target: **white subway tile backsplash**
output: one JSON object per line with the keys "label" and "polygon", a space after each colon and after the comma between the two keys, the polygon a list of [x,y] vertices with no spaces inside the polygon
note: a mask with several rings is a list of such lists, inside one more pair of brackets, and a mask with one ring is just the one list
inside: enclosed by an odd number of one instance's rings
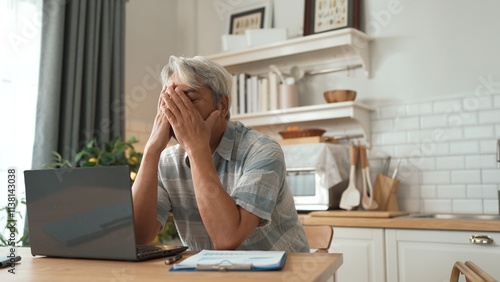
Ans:
{"label": "white subway tile backsplash", "polygon": [[470,154],[474,154],[478,152],[479,150],[479,145],[478,141],[465,141],[461,142],[450,142],[450,154],[459,155]]}
{"label": "white subway tile backsplash", "polygon": [[489,154],[487,153],[496,154],[497,139],[488,139],[484,140],[484,139],[480,141],[480,152],[484,154]]}
{"label": "white subway tile backsplash", "polygon": [[403,145],[398,145],[394,146],[394,156],[399,156],[397,157],[404,156],[410,156],[414,158],[416,157],[418,158],[423,157],[423,155],[420,150],[418,144],[405,144]]}
{"label": "white subway tile backsplash", "polygon": [[466,168],[469,169],[481,168],[484,169],[496,168],[497,164],[496,159],[494,154],[485,154],[483,155],[475,155],[465,156]]}
{"label": "white subway tile backsplash", "polygon": [[493,110],[489,111],[482,111],[478,113],[479,119],[479,123],[482,124],[500,124],[500,110]]}
{"label": "white subway tile backsplash", "polygon": [[448,171],[422,171],[421,174],[422,180],[421,178],[421,183],[424,184],[447,184],[451,183],[451,179],[450,172]]}
{"label": "white subway tile backsplash", "polygon": [[402,116],[406,116],[406,112],[404,106],[398,105],[392,105],[388,106],[383,106],[376,110],[378,117],[378,118],[382,119],[389,118],[397,118]]}
{"label": "white subway tile backsplash", "polygon": [[464,128],[464,137],[467,139],[476,139],[489,138],[493,138],[494,136],[494,126],[492,125],[485,125],[483,126],[468,126]]}
{"label": "white subway tile backsplash", "polygon": [[422,115],[429,115],[433,113],[433,106],[432,102],[424,102],[419,104],[419,114]]}
{"label": "white subway tile backsplash", "polygon": [[399,131],[407,130],[418,129],[420,128],[419,117],[405,117],[403,118],[395,119],[394,122],[394,130]]}
{"label": "white subway tile backsplash", "polygon": [[498,186],[496,185],[482,185],[482,191],[484,200],[485,199],[497,199],[498,197]]}
{"label": "white subway tile backsplash", "polygon": [[421,116],[420,118],[421,129],[438,128],[448,128],[448,122],[446,118],[446,115],[442,114],[433,114],[435,115]]}
{"label": "white subway tile backsplash", "polygon": [[462,105],[461,100],[453,99],[449,99],[451,100],[441,100],[433,102],[433,113],[443,113],[447,114],[453,112],[458,112],[462,111]]}
{"label": "white subway tile backsplash", "polygon": [[382,143],[385,145],[399,144],[408,142],[407,141],[407,136],[406,132],[389,132],[385,133],[381,133],[378,135],[380,135],[382,139]]}
{"label": "white subway tile backsplash", "polygon": [[494,108],[499,109],[500,109],[500,94],[495,94],[497,95],[493,95],[493,102]]}
{"label": "white subway tile backsplash", "polygon": [[440,199],[446,198],[449,199],[462,199],[466,198],[466,186],[464,185],[438,185],[437,188],[437,197]]}
{"label": "white subway tile backsplash", "polygon": [[437,198],[437,186],[435,185],[422,185],[420,186],[421,194],[420,192],[422,200],[423,199],[432,199]]}
{"label": "white subway tile backsplash", "polygon": [[441,157],[436,157],[435,162],[436,160],[436,168],[442,170],[463,169],[465,168],[465,160],[464,156],[445,156]]}
{"label": "white subway tile backsplash", "polygon": [[406,115],[409,116],[416,116],[421,114],[420,107],[421,106],[417,103],[413,103],[411,104],[407,104],[405,105],[406,111]]}
{"label": "white subway tile backsplash", "polygon": [[393,121],[392,119],[383,119],[379,120],[375,120],[371,122],[371,129],[372,133],[389,132],[394,130],[394,126]]}
{"label": "white subway tile backsplash", "polygon": [[451,171],[451,183],[456,184],[472,184],[481,183],[481,174],[480,170],[453,170],[455,171]]}
{"label": "white subway tile backsplash", "polygon": [[452,211],[452,200],[450,199],[424,199],[423,202],[423,213],[451,213]]}
{"label": "white subway tile backsplash", "polygon": [[481,171],[482,183],[487,184],[500,184],[500,171],[497,169],[484,169],[482,170]]}
{"label": "white subway tile backsplash", "polygon": [[434,157],[417,156],[413,156],[409,158],[408,159],[407,164],[416,168],[417,170],[422,171],[431,171],[436,169],[435,161]]}
{"label": "white subway tile backsplash", "polygon": [[498,199],[492,200],[494,199],[485,199],[487,200],[483,200],[483,213],[486,214],[500,214],[498,202]]}
{"label": "white subway tile backsplash", "polygon": [[467,198],[470,199],[482,199],[483,195],[483,189],[482,185],[467,185],[466,191],[467,193]]}
{"label": "white subway tile backsplash", "polygon": [[454,213],[469,214],[479,214],[483,213],[483,201],[479,199],[466,199],[460,200],[462,199],[452,200],[452,212]]}
{"label": "white subway tile backsplash", "polygon": [[493,101],[491,97],[489,96],[478,96],[470,95],[468,96],[463,98],[463,109],[466,111],[477,112],[475,111],[489,109],[493,108]]}
{"label": "white subway tile backsplash", "polygon": [[468,125],[477,125],[478,123],[478,114],[475,112],[465,112],[461,114],[460,115],[457,120],[454,120],[450,119],[449,121],[449,125],[452,127],[458,127]]}

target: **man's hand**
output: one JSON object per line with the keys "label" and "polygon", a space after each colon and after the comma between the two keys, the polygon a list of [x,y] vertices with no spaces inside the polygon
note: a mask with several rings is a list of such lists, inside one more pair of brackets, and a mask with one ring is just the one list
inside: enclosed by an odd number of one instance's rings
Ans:
{"label": "man's hand", "polygon": [[156,150],[162,151],[166,146],[170,140],[172,136],[171,131],[171,126],[167,118],[166,113],[168,111],[165,97],[168,96],[167,91],[167,87],[164,87],[162,90],[158,101],[157,112],[149,139],[146,145],[146,147]]}
{"label": "man's hand", "polygon": [[200,149],[205,150],[210,144],[211,131],[215,123],[220,115],[220,111],[214,109],[205,121],[203,118],[190,100],[186,95],[183,90],[171,83],[167,88],[167,94],[162,96],[168,108],[166,112],[166,115],[170,124],[173,129],[176,138],[179,143],[189,154]]}

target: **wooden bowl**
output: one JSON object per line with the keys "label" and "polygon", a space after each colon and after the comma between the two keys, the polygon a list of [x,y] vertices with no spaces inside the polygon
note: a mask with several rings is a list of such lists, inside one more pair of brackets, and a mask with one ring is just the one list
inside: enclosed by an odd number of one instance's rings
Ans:
{"label": "wooden bowl", "polygon": [[324,97],[326,101],[326,102],[331,103],[349,101],[354,101],[356,97],[356,91],[350,90],[330,90],[324,92]]}
{"label": "wooden bowl", "polygon": [[298,138],[307,137],[318,136],[322,136],[326,131],[327,130],[319,129],[312,128],[310,129],[294,130],[282,131],[278,132],[282,137],[283,139]]}

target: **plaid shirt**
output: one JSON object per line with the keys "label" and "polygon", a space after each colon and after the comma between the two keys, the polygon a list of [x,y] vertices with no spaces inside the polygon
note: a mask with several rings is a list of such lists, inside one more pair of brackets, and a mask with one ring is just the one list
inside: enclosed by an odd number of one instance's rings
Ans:
{"label": "plaid shirt", "polygon": [[[220,180],[227,193],[232,197],[236,204],[259,217],[261,220],[259,225],[240,246],[238,250],[279,250],[291,252],[309,252],[309,247],[295,208],[292,194],[286,182],[286,168],[282,149],[278,143],[273,139],[245,126],[239,122],[229,121],[227,127],[213,158]],[[182,147],[175,145],[163,151],[159,163],[158,178],[158,212],[157,219],[163,226],[169,214],[173,215],[178,232],[183,244],[189,246],[191,250],[213,249],[213,245],[203,224],[196,202],[192,178],[187,155]]]}

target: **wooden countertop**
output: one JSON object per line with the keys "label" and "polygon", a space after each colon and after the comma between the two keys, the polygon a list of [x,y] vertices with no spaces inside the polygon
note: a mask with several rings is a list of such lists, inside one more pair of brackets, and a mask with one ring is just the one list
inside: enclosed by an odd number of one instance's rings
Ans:
{"label": "wooden countertop", "polygon": [[475,231],[493,231],[500,232],[500,221],[492,220],[481,220],[447,219],[417,218],[409,218],[404,216],[389,218],[367,217],[338,217],[312,216],[308,214],[300,214],[299,217],[302,223],[306,225],[328,225],[342,227],[378,228],[411,229],[450,230]]}

